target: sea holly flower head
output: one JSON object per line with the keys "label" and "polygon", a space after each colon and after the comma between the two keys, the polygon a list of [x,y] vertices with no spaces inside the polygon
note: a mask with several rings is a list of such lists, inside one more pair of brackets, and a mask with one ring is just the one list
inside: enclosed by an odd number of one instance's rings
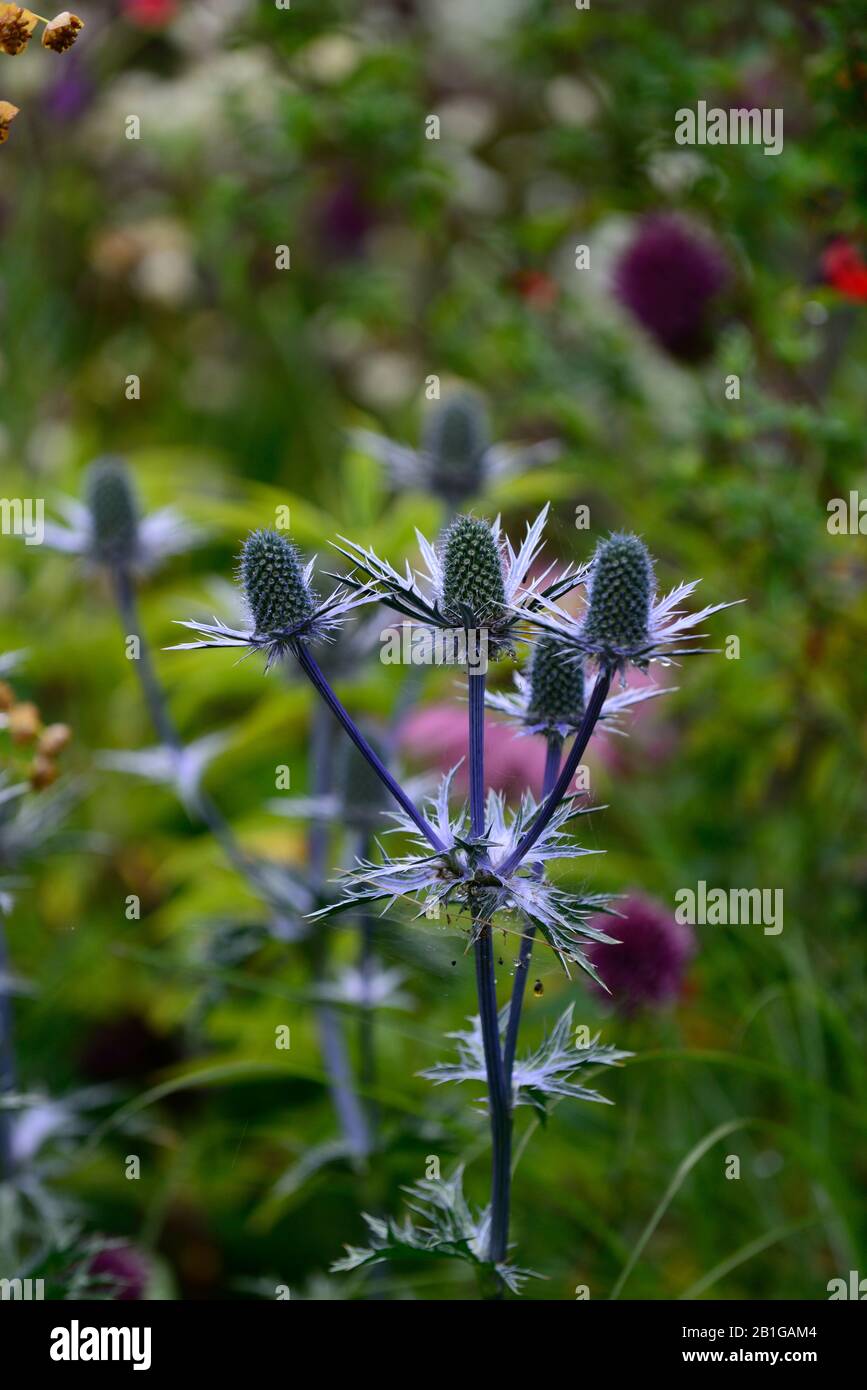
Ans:
{"label": "sea holly flower head", "polygon": [[38,22],[38,17],[31,11],[15,4],[3,3],[0,6],[0,51],[11,56],[17,56],[25,49]]}
{"label": "sea holly flower head", "polygon": [[84,25],[84,21],[70,11],[63,11],[46,24],[42,37],[42,45],[46,48],[58,53],[63,53],[72,47]]}
{"label": "sea holly flower head", "polygon": [[442,590],[444,612],[454,624],[468,629],[486,627],[502,618],[505,604],[505,593],[502,556],[492,528],[484,520],[470,516],[460,516],[449,526],[441,542]]}
{"label": "sea holly flower head", "polygon": [[[546,633],[533,641],[529,671],[514,673],[514,690],[505,692],[486,690],[486,706],[508,716],[520,735],[540,735],[564,739],[577,733],[583,717],[587,691],[586,662],[572,641],[552,633]],[[606,732],[623,734],[616,717],[626,710],[660,695],[673,692],[677,688],[648,685],[623,690],[607,697],[599,717],[600,727]]]}
{"label": "sea holly flower head", "polygon": [[400,899],[414,899],[419,905],[418,917],[439,918],[443,911],[468,918],[471,942],[485,925],[495,924],[522,934],[528,924],[538,928],[567,971],[572,962],[599,980],[584,950],[590,941],[614,941],[599,925],[588,929],[588,914],[608,911],[605,896],[568,894],[540,876],[540,869],[548,860],[578,857],[598,852],[584,849],[565,833],[567,824],[586,811],[567,799],[557,809],[527,857],[513,873],[500,872],[538,810],[534,797],[526,792],[515,815],[508,814],[503,796],[490,791],[487,799],[484,835],[473,837],[466,805],[455,814],[450,813],[449,797],[456,768],[451,770],[426,808],[427,817],[444,849],[434,852],[405,812],[390,812],[396,830],[412,839],[412,848],[403,856],[391,857],[381,846],[382,862],[363,859],[343,874],[344,896],[311,915],[315,921],[356,909],[361,904],[382,901],[386,912]]}
{"label": "sea holly flower head", "polygon": [[91,463],[85,476],[84,500],[64,499],[57,505],[66,524],[45,521],[43,544],[54,550],[79,556],[90,564],[114,572],[145,574],[157,569],[165,560],[198,544],[201,538],[201,530],[192,526],[171,506],[146,514],[142,512],[130,471],[120,457],[108,456]]}
{"label": "sea holly flower head", "polygon": [[178,623],[200,634],[200,640],[175,645],[171,651],[213,647],[232,647],[265,652],[267,670],[299,645],[321,640],[329,640],[351,610],[378,597],[368,585],[356,585],[352,593],[341,584],[322,600],[312,586],[316,557],[304,565],[296,547],[282,533],[258,529],[248,535],[239,558],[238,577],[251,618],[248,629],[232,628],[215,618],[213,623],[183,620]]}
{"label": "sea holly flower head", "polygon": [[[512,1106],[531,1105],[544,1115],[549,1097],[563,1097],[607,1104],[613,1103],[608,1098],[572,1078],[578,1073],[601,1066],[616,1066],[633,1054],[600,1042],[599,1034],[582,1047],[576,1044],[572,1019],[574,1006],[570,1004],[550,1032],[532,1053],[515,1059],[512,1072]],[[471,1081],[484,1084],[486,1080],[485,1052],[480,1017],[469,1018],[469,1029],[452,1032],[446,1035],[457,1042],[457,1061],[436,1064],[418,1074],[438,1085],[453,1082]],[[508,1003],[500,1012],[498,1021],[501,1037],[506,1033],[510,1007]]]}
{"label": "sea holly flower head", "polygon": [[353,437],[358,446],[384,463],[399,486],[428,490],[441,498],[450,506],[459,506],[482,492],[492,483],[558,457],[559,445],[551,439],[534,445],[495,445],[491,442],[488,418],[482,402],[471,391],[454,391],[431,407],[424,422],[421,447],[417,451],[370,431],[356,431]]}
{"label": "sea holly flower head", "polygon": [[668,664],[676,657],[707,652],[714,649],[680,645],[685,640],[695,641],[706,635],[694,631],[707,617],[742,600],[711,605],[691,614],[677,606],[697,589],[698,580],[680,584],[661,599],[656,598],[653,562],[641,538],[627,534],[615,534],[600,542],[589,567],[588,596],[582,614],[576,619],[566,614],[544,595],[541,603],[553,620],[552,629],[574,645],[576,658],[587,657],[608,671],[623,673],[630,663],[644,671],[652,661]]}
{"label": "sea holly flower head", "polygon": [[438,547],[417,531],[417,538],[426,570],[414,571],[407,562],[403,575],[372,551],[342,537],[336,547],[356,568],[343,582],[352,588],[373,587],[382,602],[424,628],[454,631],[456,627],[480,627],[486,634],[488,655],[494,658],[514,649],[515,642],[522,636],[525,625],[534,623],[542,609],[546,609],[545,627],[569,622],[553,605],[555,600],[585,581],[587,569],[569,565],[556,578],[552,578],[553,565],[529,578],[543,546],[542,536],[549,509],[547,504],[530,526],[517,552],[508,538],[502,535],[499,516],[492,524],[471,516],[458,517],[446,531]]}

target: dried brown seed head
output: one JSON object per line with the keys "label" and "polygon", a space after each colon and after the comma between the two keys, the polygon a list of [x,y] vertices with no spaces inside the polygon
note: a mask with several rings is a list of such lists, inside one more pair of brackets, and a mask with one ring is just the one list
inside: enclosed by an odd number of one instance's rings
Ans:
{"label": "dried brown seed head", "polygon": [[[2,3],[0,7],[0,51],[12,56],[20,54],[26,47],[38,21],[37,16],[27,9],[14,4]],[[13,108],[13,114],[17,114],[17,108]],[[1,105],[9,106],[8,102]]]}
{"label": "dried brown seed head", "polygon": [[59,53],[65,52],[74,44],[79,33],[84,26],[84,22],[76,15],[68,11],[64,11],[59,14],[47,24],[42,36],[42,45],[47,48]]}

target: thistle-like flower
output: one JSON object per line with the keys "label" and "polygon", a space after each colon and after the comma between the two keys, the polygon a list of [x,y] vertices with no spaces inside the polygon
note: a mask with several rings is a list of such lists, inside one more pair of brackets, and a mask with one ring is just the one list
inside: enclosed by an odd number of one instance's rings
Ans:
{"label": "thistle-like flower", "polygon": [[359,447],[385,464],[398,486],[429,490],[451,506],[459,506],[497,481],[557,457],[560,445],[550,440],[527,446],[492,445],[486,412],[481,402],[471,392],[456,392],[432,407],[424,424],[421,446],[417,451],[370,431],[356,431],[352,437]]}
{"label": "thistle-like flower", "polygon": [[213,647],[232,647],[265,652],[267,670],[299,645],[330,639],[349,611],[378,597],[367,585],[358,585],[353,593],[341,584],[322,600],[312,586],[316,557],[304,565],[297,549],[285,536],[270,530],[257,530],[248,535],[239,558],[238,577],[249,613],[251,626],[245,630],[231,628],[215,618],[213,623],[182,619],[179,624],[201,634],[203,640],[175,645],[171,651]]}
{"label": "thistle-like flower", "polygon": [[591,564],[587,585],[589,593],[585,608],[578,620],[570,617],[548,600],[542,602],[554,619],[553,629],[573,643],[577,654],[591,658],[602,668],[622,673],[630,662],[643,671],[654,660],[668,665],[675,657],[712,651],[708,648],[679,645],[683,640],[696,641],[706,636],[693,630],[711,615],[739,601],[712,604],[692,614],[676,606],[693,593],[699,581],[681,583],[662,599],[656,599],[653,565],[647,548],[637,535],[614,534],[599,543]]}
{"label": "thistle-like flower", "polygon": [[[518,728],[518,734],[565,738],[575,734],[582,723],[585,705],[585,662],[571,641],[552,633],[546,633],[534,640],[528,671],[514,673],[514,692],[486,691],[486,703],[488,707],[506,715]],[[628,708],[677,689],[649,686],[624,690],[609,696],[602,707],[599,722],[610,733],[622,733],[616,717]]]}
{"label": "thistle-like flower", "polygon": [[358,859],[356,868],[343,874],[344,897],[312,914],[314,921],[354,909],[360,904],[384,900],[386,912],[398,899],[414,899],[420,904],[417,916],[438,919],[443,909],[469,918],[470,941],[497,916],[496,926],[505,926],[498,913],[516,921],[519,936],[527,925],[539,928],[567,971],[570,961],[598,979],[584,949],[590,941],[615,941],[598,926],[588,927],[588,913],[608,911],[604,895],[570,895],[539,876],[542,865],[551,859],[574,858],[598,852],[582,848],[564,833],[566,826],[585,810],[566,800],[560,805],[533,847],[533,853],[512,873],[502,873],[499,866],[506,863],[538,809],[535,799],[527,792],[516,814],[508,817],[503,796],[492,792],[488,794],[484,835],[473,838],[466,805],[455,816],[449,812],[449,799],[455,768],[443,779],[436,797],[429,799],[427,815],[444,849],[432,853],[429,842],[421,838],[413,821],[404,812],[390,812],[396,830],[411,837],[415,848],[395,859],[383,851],[382,863]]}
{"label": "thistle-like flower", "polygon": [[91,564],[117,572],[141,574],[151,572],[168,558],[198,544],[202,534],[170,506],[143,516],[129,470],[121,458],[108,456],[91,463],[85,478],[84,502],[64,498],[58,505],[66,524],[44,523],[44,544],[53,550],[80,556]]}
{"label": "thistle-like flower", "polygon": [[412,571],[408,561],[403,575],[370,550],[342,537],[336,547],[364,578],[351,574],[343,580],[347,586],[368,591],[374,586],[381,601],[423,627],[446,630],[478,628],[486,631],[488,655],[493,658],[513,649],[526,623],[533,624],[544,606],[547,615],[544,626],[555,626],[559,615],[553,601],[585,581],[586,569],[570,565],[555,579],[551,579],[552,565],[531,580],[527,578],[543,547],[542,534],[549,510],[548,504],[530,526],[518,552],[501,533],[499,516],[492,524],[476,517],[460,516],[451,524],[436,548],[418,530],[416,534],[426,568],[424,572]]}

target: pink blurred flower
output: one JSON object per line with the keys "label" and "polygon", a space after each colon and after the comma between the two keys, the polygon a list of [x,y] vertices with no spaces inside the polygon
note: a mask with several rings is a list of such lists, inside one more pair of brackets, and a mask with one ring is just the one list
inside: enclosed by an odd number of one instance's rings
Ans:
{"label": "pink blurred flower", "polygon": [[[421,709],[405,719],[399,731],[399,746],[410,761],[424,769],[432,767],[445,773],[467,755],[467,710],[437,703]],[[487,720],[485,741],[486,779],[487,785],[516,799],[528,786],[536,797],[540,797],[545,761],[545,744],[542,738],[517,737],[507,722],[496,720]],[[455,786],[459,793],[466,794],[468,789],[467,769],[465,761],[456,775]]]}
{"label": "pink blurred flower", "polygon": [[150,1265],[145,1255],[133,1245],[114,1244],[106,1247],[94,1256],[89,1263],[89,1275],[103,1284],[109,1297],[115,1301],[143,1301],[150,1277]]}
{"label": "pink blurred flower", "polygon": [[620,944],[593,943],[586,952],[611,994],[593,986],[616,1012],[629,1016],[645,1008],[658,1008],[672,1001],[680,994],[687,965],[695,950],[695,937],[691,927],[676,921],[672,912],[660,904],[639,894],[633,894],[624,900],[613,904],[622,917],[599,916],[593,923],[617,940]]}
{"label": "pink blurred flower", "polygon": [[123,9],[127,18],[139,27],[155,29],[165,27],[177,14],[178,7],[177,0],[123,0]]}

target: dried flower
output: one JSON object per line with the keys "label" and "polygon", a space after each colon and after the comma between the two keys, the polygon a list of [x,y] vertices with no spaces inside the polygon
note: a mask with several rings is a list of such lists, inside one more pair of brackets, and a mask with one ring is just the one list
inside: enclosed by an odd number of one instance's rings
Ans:
{"label": "dried flower", "polygon": [[614,278],[616,294],[658,344],[678,359],[689,360],[704,356],[711,346],[710,311],[713,301],[730,280],[730,270],[724,254],[716,243],[679,218],[666,215],[655,215],[644,220],[616,267]]}
{"label": "dried flower", "polygon": [[4,100],[0,100],[0,145],[8,139],[11,122],[16,118],[19,113],[19,108],[9,102]]}
{"label": "dried flower", "polygon": [[29,10],[14,4],[2,3],[0,7],[0,51],[12,56],[18,55],[25,49],[38,22],[38,17]]}
{"label": "dried flower", "polygon": [[84,22],[76,15],[68,11],[64,11],[47,23],[42,36],[42,46],[58,53],[64,53],[73,46],[79,33],[84,26]]}
{"label": "dried flower", "polygon": [[73,735],[68,725],[61,723],[56,723],[48,726],[43,730],[39,739],[38,752],[48,758],[54,758],[66,747]]}
{"label": "dried flower", "polygon": [[8,729],[13,742],[17,744],[25,744],[33,741],[38,735],[42,727],[39,710],[36,705],[31,702],[21,702],[14,705],[8,715]]}
{"label": "dried flower", "polygon": [[51,759],[38,752],[31,765],[29,775],[32,787],[36,790],[41,790],[53,784],[57,779],[59,772],[56,763]]}
{"label": "dried flower", "polygon": [[636,894],[618,903],[617,910],[621,918],[612,926],[609,919],[600,919],[600,925],[606,925],[619,944],[600,942],[588,947],[588,953],[608,991],[612,1007],[622,1014],[632,1014],[646,1007],[658,1007],[676,998],[680,991],[686,967],[695,950],[694,934],[688,926],[677,922],[670,911],[646,897]]}

